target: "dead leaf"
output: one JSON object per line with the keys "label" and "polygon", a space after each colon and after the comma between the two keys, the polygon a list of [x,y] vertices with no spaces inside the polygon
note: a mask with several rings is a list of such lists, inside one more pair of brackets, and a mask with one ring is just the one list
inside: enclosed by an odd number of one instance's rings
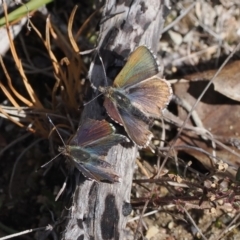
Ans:
{"label": "dead leaf", "polygon": [[[240,60],[227,64],[216,78],[213,83],[214,85],[214,90],[217,91],[222,94],[233,100],[240,101]],[[200,72],[185,76],[184,78],[192,81],[205,80],[211,80],[215,74],[217,70],[207,70],[209,71]]]}
{"label": "dead leaf", "polygon": [[[237,102],[230,99],[217,92],[211,86],[210,88],[197,106],[196,109],[198,116],[206,130],[207,130],[212,134],[214,139],[217,139],[227,145],[233,151],[240,154],[239,150],[231,145],[231,140],[235,138],[235,141],[240,143],[240,126],[239,122],[240,116],[240,106]],[[229,168],[227,168],[226,173],[230,178],[235,178],[236,170],[240,165],[240,160],[237,156],[217,145],[216,150],[212,146],[212,142],[203,139],[195,133],[185,131],[178,140],[176,144],[178,147],[187,145],[201,149],[209,154],[198,151],[195,148],[187,149],[185,147],[184,151],[198,159],[208,170],[217,170],[218,167],[216,163],[220,159],[229,165]],[[193,106],[200,94],[201,94],[207,83],[204,81],[200,81],[196,82],[192,82],[178,83],[174,84],[174,91],[177,96],[184,101]],[[178,117],[183,120],[186,119],[187,113],[182,107],[178,107]],[[214,163],[214,159],[209,157],[213,154],[214,150],[218,159]],[[191,120],[187,123],[195,126],[194,122]]]}

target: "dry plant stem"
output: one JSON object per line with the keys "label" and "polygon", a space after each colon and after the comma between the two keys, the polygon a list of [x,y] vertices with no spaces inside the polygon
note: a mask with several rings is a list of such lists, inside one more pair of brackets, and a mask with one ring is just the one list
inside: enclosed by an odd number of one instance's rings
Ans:
{"label": "dry plant stem", "polygon": [[90,15],[84,22],[84,23],[77,32],[74,38],[74,39],[78,39],[81,35],[84,30],[85,30],[88,25],[89,22],[93,19],[97,12],[98,14],[99,10],[98,8],[97,10]]}
{"label": "dry plant stem", "polygon": [[8,82],[10,87],[16,96],[17,97],[27,105],[29,106],[33,106],[33,105],[40,108],[43,108],[41,103],[37,97],[30,84],[29,83],[24,71],[22,67],[22,64],[17,54],[11,35],[9,28],[10,28],[7,16],[8,15],[7,11],[7,7],[5,3],[4,1],[3,6],[5,17],[6,23],[6,27],[9,39],[11,52],[13,56],[15,63],[17,66],[18,71],[19,69],[19,74],[21,75],[23,82],[30,98],[31,98],[31,101],[30,101],[19,94],[18,93],[13,87],[11,81],[11,80],[7,75]]}
{"label": "dry plant stem", "polygon": [[176,19],[163,29],[161,34],[165,33],[166,32],[174,26],[183,18],[192,10],[195,5],[197,1],[193,3],[189,6],[189,7],[184,10],[180,16],[176,18]]}
{"label": "dry plant stem", "polygon": [[63,184],[61,189],[59,191],[56,197],[55,196],[55,201],[57,201],[65,189],[67,184],[68,178],[67,176]]}
{"label": "dry plant stem", "polygon": [[[215,157],[217,156],[214,156],[209,153],[203,149],[198,147],[196,147],[189,145],[179,145],[181,146],[177,146],[173,148],[180,150],[185,149],[193,149],[200,152],[205,154],[209,157],[213,158],[220,161],[222,159]],[[165,147],[163,150],[169,151],[170,149],[170,147]]]}
{"label": "dry plant stem", "polygon": [[11,121],[17,125],[21,127],[24,127],[24,125],[17,121],[16,118],[15,118],[11,116],[5,111],[4,111],[2,107],[0,105],[0,111],[1,115],[0,113],[1,117],[2,117],[6,118]]}
{"label": "dry plant stem", "polygon": [[174,156],[175,163],[178,175],[180,173],[179,168],[178,158],[177,153],[174,148],[172,151],[172,152]]}
{"label": "dry plant stem", "polygon": [[202,232],[198,227],[194,221],[191,216],[188,212],[183,206],[182,208],[190,220],[191,222],[198,231],[204,240],[208,240],[207,239],[203,234]]}
{"label": "dry plant stem", "polygon": [[68,35],[72,46],[75,52],[79,52],[79,49],[74,39],[72,32],[72,27],[75,13],[76,13],[78,7],[76,5],[73,10],[69,20],[68,31]]}
{"label": "dry plant stem", "polygon": [[183,176],[185,179],[186,177],[187,169],[192,165],[192,161],[189,161],[186,165],[184,169]]}
{"label": "dry plant stem", "polygon": [[[189,59],[194,57],[199,56],[209,51],[213,52],[214,49],[216,51],[218,48],[218,46],[212,46],[210,47],[209,47],[200,51],[189,54],[191,55],[186,56],[173,60],[172,65],[173,63],[173,66],[177,64],[179,64],[184,61],[189,60]],[[173,83],[172,81],[174,80],[170,80],[170,83],[174,84]],[[175,80],[178,82],[179,82],[179,80]]]}
{"label": "dry plant stem", "polygon": [[[143,215],[142,217],[145,217],[150,216],[159,212],[159,210],[156,210],[149,212]],[[128,220],[128,223],[131,222],[138,220],[139,220],[140,217],[138,216],[133,218],[132,218]]]}
{"label": "dry plant stem", "polygon": [[[205,130],[202,131],[204,131],[213,137],[211,133],[205,129],[202,122],[196,110],[193,110],[192,112],[192,116],[191,116],[194,122],[198,128],[203,129]],[[190,112],[192,108],[192,107],[188,102],[183,99],[181,99],[176,96],[174,98],[177,103],[183,107],[186,111]],[[216,146],[216,145],[214,141],[211,141],[212,145],[213,151],[212,155],[215,157],[216,155],[216,150],[215,152]],[[205,135],[201,135],[204,141],[210,138],[203,136]]]}
{"label": "dry plant stem", "polygon": [[[172,99],[174,102],[183,108],[188,112],[190,112],[192,108],[192,107],[188,102],[183,99],[180,99],[178,96],[174,95],[174,97]],[[192,110],[192,114],[191,116],[193,120],[197,127],[202,128],[204,128],[203,124],[201,120],[198,115],[197,111],[195,109],[193,112]]]}
{"label": "dry plant stem", "polygon": [[[237,221],[240,217],[240,213],[236,215],[226,228],[227,229],[225,229],[219,234],[220,235],[216,237],[216,240],[218,240],[222,239],[222,237],[228,233],[228,232],[232,230],[231,228],[230,230],[231,226],[237,228],[235,227],[238,227],[240,224],[240,222],[238,222],[238,224]],[[235,223],[237,223],[237,224],[233,226],[232,225]]]}
{"label": "dry plant stem", "polygon": [[[160,147],[161,149],[164,145],[164,144],[166,137],[165,125],[164,122],[163,117],[161,119],[162,127],[162,131],[161,138]],[[157,169],[161,168],[160,167],[160,157],[158,157],[157,164]]]}
{"label": "dry plant stem", "polygon": [[31,66],[32,67],[34,68],[34,64],[32,62],[28,52],[28,49],[27,49],[24,41],[21,34],[19,36],[20,41],[22,45],[22,49],[25,55],[28,62]]}
{"label": "dry plant stem", "polygon": [[164,142],[166,141],[166,130],[164,122],[163,117],[161,118],[162,128],[162,132],[161,137],[160,148],[164,146]]}
{"label": "dry plant stem", "polygon": [[[73,195],[71,206],[71,210],[67,212],[68,216],[65,229],[62,236],[63,239],[75,239],[79,238],[90,239],[124,239],[124,231],[127,221],[127,214],[125,208],[130,201],[130,197],[134,167],[137,154],[137,146],[126,146],[117,145],[110,150],[106,160],[114,166],[121,177],[122,181],[116,184],[96,183],[92,181],[85,181],[77,186],[76,190]],[[89,77],[95,87],[105,86],[105,78],[103,68],[99,58],[99,54],[103,60],[105,70],[109,76],[109,65],[112,70],[116,63],[122,63],[135,48],[140,45],[146,45],[156,52],[164,21],[163,17],[164,5],[164,1],[155,0],[147,1],[127,1],[121,2],[112,0],[108,0],[104,9],[103,15],[104,21],[102,21],[97,49],[95,56],[90,68]],[[89,118],[100,119],[104,118],[103,114],[104,110],[100,97],[86,105],[82,115],[81,122],[85,121]]]}
{"label": "dry plant stem", "polygon": [[[3,69],[5,75],[7,79],[9,87],[13,94],[18,98],[25,104],[28,106],[32,106],[31,102],[30,102],[21,96],[15,89],[12,84],[12,81],[10,76],[7,70],[3,61],[2,57],[0,55],[0,62]],[[9,100],[15,107],[20,108],[19,104],[15,101],[14,97],[12,97],[10,92],[2,85],[2,82],[1,85],[0,85],[3,91]]]}
{"label": "dry plant stem", "polygon": [[56,72],[55,76],[56,82],[52,92],[52,100],[53,102],[52,104],[55,108],[55,100],[56,92],[60,84],[60,80],[58,76],[58,75],[61,70],[61,69],[59,66],[59,64],[55,56],[51,50],[51,46],[49,38],[49,27],[50,23],[49,22],[49,18],[47,18],[46,29],[46,40],[44,39],[42,35],[34,25],[30,21],[31,26],[35,32],[42,41],[48,52],[48,54],[52,62],[53,67],[55,74]]}
{"label": "dry plant stem", "polygon": [[[137,225],[136,231],[134,235],[134,240],[136,240],[138,237],[138,233],[140,232],[138,232],[140,228],[142,221],[142,219],[149,203],[150,202],[149,198],[148,201],[147,199],[144,205],[143,209],[140,216],[139,217]],[[153,189],[153,188],[152,186],[151,193]]]}
{"label": "dry plant stem", "polygon": [[18,237],[22,235],[28,234],[32,232],[42,231],[45,230],[51,230],[52,227],[49,225],[47,227],[43,227],[32,229],[27,230],[13,234],[3,237],[0,238],[0,240],[12,239],[13,238]]}
{"label": "dry plant stem", "polygon": [[[193,22],[194,22],[200,26],[207,32],[219,41],[219,40],[223,39],[222,38],[221,34],[215,32],[203,23],[201,22],[202,20],[193,15],[194,16],[190,16],[193,18]],[[203,19],[206,18],[205,13],[204,11],[201,11],[202,14],[199,16]],[[197,8],[200,7],[200,3],[201,3],[205,2],[202,0],[198,3]]]}
{"label": "dry plant stem", "polygon": [[30,74],[35,74],[40,73],[46,76],[53,78],[52,69],[52,67],[40,68],[32,67],[25,63],[23,63],[23,65],[25,73]]}
{"label": "dry plant stem", "polygon": [[136,158],[136,163],[141,170],[144,175],[148,178],[150,178],[150,176],[148,172],[144,167],[141,162],[137,159]]}

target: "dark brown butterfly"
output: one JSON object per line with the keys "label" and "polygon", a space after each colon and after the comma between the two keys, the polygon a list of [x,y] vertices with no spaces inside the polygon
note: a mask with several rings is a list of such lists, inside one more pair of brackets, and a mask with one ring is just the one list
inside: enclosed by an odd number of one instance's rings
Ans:
{"label": "dark brown butterfly", "polygon": [[[73,138],[70,141],[68,145],[63,142],[64,146],[59,148],[60,154],[53,158],[50,162],[54,160],[58,156],[62,154],[68,157],[72,164],[88,179],[97,181],[101,181],[106,180],[112,183],[119,181],[119,176],[114,170],[111,164],[105,161],[105,157],[107,156],[109,150],[114,146],[125,141],[125,142],[129,142],[128,138],[124,136],[119,134],[115,134],[115,128],[105,120],[100,121],[91,119],[87,119],[83,124],[81,124]],[[50,123],[55,127],[50,118],[49,119]],[[49,162],[41,166],[45,167]],[[61,139],[62,139],[57,129],[56,129]]]}
{"label": "dark brown butterfly", "polygon": [[148,146],[150,141],[153,136],[152,132],[149,130],[149,126],[153,118],[160,118],[162,110],[166,107],[170,100],[172,95],[172,90],[170,84],[164,79],[157,76],[159,72],[159,66],[156,58],[148,48],[144,46],[140,46],[131,54],[122,70],[120,72],[115,79],[112,86],[104,87],[99,87],[99,91],[103,93],[105,97],[104,105],[109,116],[116,122],[122,125],[130,138],[134,142],[141,148]]}

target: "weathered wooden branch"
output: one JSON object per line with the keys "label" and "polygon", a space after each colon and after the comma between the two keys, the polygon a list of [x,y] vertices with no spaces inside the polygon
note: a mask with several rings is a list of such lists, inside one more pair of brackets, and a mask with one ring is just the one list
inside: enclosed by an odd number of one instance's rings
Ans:
{"label": "weathered wooden branch", "polygon": [[[62,239],[70,240],[71,239],[124,239],[124,231],[127,220],[127,216],[131,213],[130,197],[135,161],[138,152],[137,147],[133,145],[129,146],[119,145],[110,150],[106,160],[113,165],[123,180],[119,183],[110,184],[106,183],[98,183],[86,180],[78,183],[72,199],[72,206],[67,212],[66,225],[65,230],[62,234]],[[101,62],[99,60],[99,54],[102,58],[108,76],[112,80],[123,65],[124,61],[135,48],[140,45],[146,45],[156,52],[163,27],[164,19],[164,11],[166,8],[164,0],[143,0],[125,1],[107,0],[102,19],[101,24],[99,40],[97,48],[98,50],[91,65],[89,73],[89,78],[96,87],[106,85],[106,80]],[[82,115],[81,121],[85,121],[89,118],[98,119],[106,118],[105,110],[102,104],[102,99],[99,98],[86,106]]]}

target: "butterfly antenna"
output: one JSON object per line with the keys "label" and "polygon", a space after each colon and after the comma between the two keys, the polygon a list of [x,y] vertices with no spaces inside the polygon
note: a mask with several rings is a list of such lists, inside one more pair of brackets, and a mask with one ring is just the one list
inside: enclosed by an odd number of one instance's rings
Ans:
{"label": "butterfly antenna", "polygon": [[95,97],[86,103],[83,104],[83,106],[85,106],[90,103],[103,94],[104,93],[101,93],[99,94]]}
{"label": "butterfly antenna", "polygon": [[105,69],[103,62],[103,60],[99,52],[100,51],[97,51],[98,53],[99,58],[102,65],[104,74],[105,82],[105,86],[107,86],[108,85],[106,72]]}
{"label": "butterfly antenna", "polygon": [[59,153],[49,161],[40,167],[43,168],[49,164],[63,153],[63,151],[62,151]]}
{"label": "butterfly antenna", "polygon": [[[58,135],[62,142],[65,148],[66,146],[66,145],[64,141],[63,140],[62,135],[61,137],[60,133],[57,128],[54,124],[49,116],[47,115],[49,121],[51,125],[55,128]],[[58,155],[57,154],[57,156],[58,156]]]}

